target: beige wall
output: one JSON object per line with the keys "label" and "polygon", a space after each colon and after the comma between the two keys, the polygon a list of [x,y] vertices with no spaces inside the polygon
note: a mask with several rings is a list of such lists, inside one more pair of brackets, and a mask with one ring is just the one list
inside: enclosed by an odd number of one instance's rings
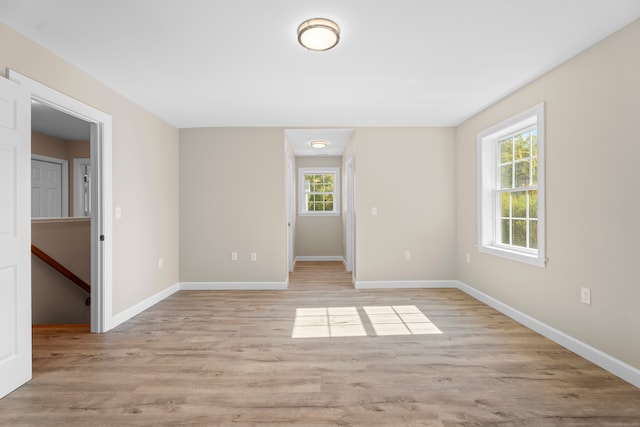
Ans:
{"label": "beige wall", "polygon": [[[446,280],[455,278],[455,209],[454,130],[450,128],[357,128],[347,155],[355,154],[356,272],[356,281],[415,280]],[[405,260],[404,255],[407,250],[411,252],[411,260]],[[377,216],[371,216],[372,207],[377,208]]]}
{"label": "beige wall", "polygon": [[[343,225],[341,216],[311,216],[299,215],[297,218],[295,240],[295,256],[322,256],[343,257]],[[342,167],[342,157],[296,157],[296,168],[314,167]],[[298,171],[296,170],[295,179],[298,180]]]}
{"label": "beige wall", "polygon": [[[113,244],[113,311],[115,315],[178,282],[178,133],[176,129],[45,49],[27,39],[3,24],[0,24],[0,71],[10,68],[111,115],[113,119],[113,206],[122,208],[122,219],[113,223]],[[158,269],[158,257],[164,258],[164,269]]]}
{"label": "beige wall", "polygon": [[[640,20],[535,81],[459,126],[456,137],[457,201],[457,267],[460,280],[517,309],[555,328],[640,369],[640,308],[640,289],[636,264],[640,229],[637,225],[640,148],[637,127],[640,111]],[[546,172],[547,268],[535,267],[480,253],[476,249],[476,188],[477,182],[476,133],[540,102],[546,105]],[[592,304],[586,305],[579,302],[580,286],[591,288]],[[465,262],[465,253],[471,253],[471,264]]]}
{"label": "beige wall", "polygon": [[31,132],[31,150],[32,154],[37,154],[69,161],[68,162],[68,208],[69,216],[73,216],[74,212],[74,180],[73,159],[78,158],[90,158],[90,141],[67,141],[54,137],[36,132]]}
{"label": "beige wall", "polygon": [[[85,305],[88,294],[58,273],[38,258],[32,255],[32,319],[34,324],[57,324],[90,323],[90,307]],[[90,219],[66,219],[57,221],[49,220],[32,220],[32,243],[64,266],[88,284],[91,284],[90,235]]]}
{"label": "beige wall", "polygon": [[[180,130],[180,281],[188,282],[285,282],[287,278],[285,179],[286,172],[284,130],[280,128],[204,128]],[[231,259],[231,252],[238,252],[239,259],[235,263]],[[257,262],[250,261],[250,252],[257,252]]]}

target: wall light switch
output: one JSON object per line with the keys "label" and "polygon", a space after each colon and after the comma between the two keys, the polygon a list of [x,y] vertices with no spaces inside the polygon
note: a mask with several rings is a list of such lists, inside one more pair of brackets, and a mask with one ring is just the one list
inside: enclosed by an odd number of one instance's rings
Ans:
{"label": "wall light switch", "polygon": [[378,212],[377,207],[372,207],[371,210],[371,215],[376,217]]}
{"label": "wall light switch", "polygon": [[121,219],[122,216],[122,212],[120,207],[116,207],[115,210],[115,218],[117,219]]}
{"label": "wall light switch", "polygon": [[409,251],[405,251],[405,252],[404,256],[405,260],[410,260],[411,258],[411,252]]}
{"label": "wall light switch", "polygon": [[158,268],[161,269],[163,268],[163,258],[159,258],[158,261]]}
{"label": "wall light switch", "polygon": [[590,304],[591,302],[590,294],[590,290],[589,288],[581,287],[581,302],[585,304]]}

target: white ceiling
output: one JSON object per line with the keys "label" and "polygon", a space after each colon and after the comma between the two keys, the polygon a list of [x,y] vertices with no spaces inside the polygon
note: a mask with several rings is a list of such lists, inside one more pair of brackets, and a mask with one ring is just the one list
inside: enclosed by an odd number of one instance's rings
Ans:
{"label": "white ceiling", "polygon": [[[345,128],[339,129],[329,129],[325,128],[319,129],[285,129],[285,138],[290,144],[294,152],[298,156],[342,156],[345,148],[353,135],[354,129],[349,129]],[[310,143],[315,140],[323,140],[328,144],[323,148],[313,148]]]}
{"label": "white ceiling", "polygon": [[32,130],[41,133],[61,139],[69,141],[89,141],[90,137],[90,124],[80,119],[76,118],[52,108],[45,104],[38,102],[32,102],[31,108]]}
{"label": "white ceiling", "polygon": [[[359,0],[183,0],[0,0],[0,21],[62,57],[176,127],[271,126],[290,128],[334,129],[373,126],[455,126],[506,95],[640,17],[640,0],[407,0],[385,1]],[[335,49],[324,52],[307,51],[297,44],[296,28],[304,19],[323,17],[335,20],[342,28],[341,41]]]}

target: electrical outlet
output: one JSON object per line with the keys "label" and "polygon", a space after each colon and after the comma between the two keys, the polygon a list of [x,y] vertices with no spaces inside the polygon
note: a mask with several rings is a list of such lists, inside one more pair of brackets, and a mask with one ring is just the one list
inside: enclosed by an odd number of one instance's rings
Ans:
{"label": "electrical outlet", "polygon": [[404,256],[405,260],[410,260],[411,258],[411,252],[407,250],[406,252],[405,250]]}
{"label": "electrical outlet", "polygon": [[581,295],[580,293],[581,302],[585,304],[590,304],[591,302],[590,290],[589,288],[581,287]]}
{"label": "electrical outlet", "polygon": [[371,210],[371,215],[376,217],[378,212],[377,207],[372,207]]}
{"label": "electrical outlet", "polygon": [[251,261],[255,261],[253,262],[257,261],[257,254],[256,252],[252,252],[251,255]]}
{"label": "electrical outlet", "polygon": [[238,252],[232,252],[231,255],[231,260],[234,261],[238,261]]}

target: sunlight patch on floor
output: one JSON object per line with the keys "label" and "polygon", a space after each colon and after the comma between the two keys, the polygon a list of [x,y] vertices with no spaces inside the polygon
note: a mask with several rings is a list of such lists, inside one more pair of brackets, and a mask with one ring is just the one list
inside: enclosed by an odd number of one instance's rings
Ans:
{"label": "sunlight patch on floor", "polygon": [[[322,307],[318,308],[297,308],[291,338],[317,338],[340,337],[355,337],[368,336],[364,323],[356,307]],[[440,329],[414,305],[408,306],[367,306],[362,308],[373,331],[375,336],[408,335],[442,334]]]}
{"label": "sunlight patch on floor", "polygon": [[434,325],[429,318],[422,313],[415,305],[409,306],[376,306],[363,308],[369,319],[373,328],[378,336],[393,335],[411,335],[434,334],[442,334],[439,328]]}
{"label": "sunlight patch on floor", "polygon": [[365,336],[367,335],[356,307],[331,307],[327,308],[297,308],[292,335],[292,338],[310,338],[333,337]]}

